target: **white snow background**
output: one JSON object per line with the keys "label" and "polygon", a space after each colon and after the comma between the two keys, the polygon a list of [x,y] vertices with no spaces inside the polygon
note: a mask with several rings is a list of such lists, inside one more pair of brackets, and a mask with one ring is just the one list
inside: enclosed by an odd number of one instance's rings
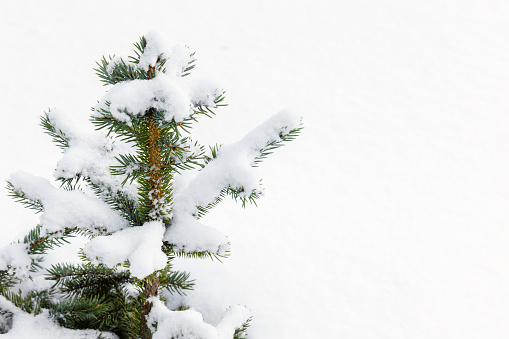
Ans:
{"label": "white snow background", "polygon": [[[221,109],[213,120],[202,119],[195,130],[203,143],[232,143],[270,116],[289,105],[304,116],[305,129],[298,139],[279,149],[260,166],[266,191],[257,208],[248,206],[245,210],[233,202],[224,202],[207,216],[205,222],[229,235],[233,255],[223,262],[197,261],[179,262],[178,266],[190,270],[198,285],[190,295],[205,310],[224,309],[231,304],[245,304],[254,312],[250,338],[508,338],[509,330],[509,2],[501,0],[355,1],[225,1],[46,1],[0,1],[0,124],[0,180],[7,180],[11,172],[21,170],[50,179],[61,153],[39,126],[39,116],[51,106],[68,112],[79,123],[87,124],[90,109],[106,92],[92,69],[103,54],[128,55],[138,37],[154,29],[197,52],[198,65],[195,71],[223,84],[229,106]],[[10,199],[4,189],[0,197],[0,242],[5,243],[36,224],[39,217]]]}

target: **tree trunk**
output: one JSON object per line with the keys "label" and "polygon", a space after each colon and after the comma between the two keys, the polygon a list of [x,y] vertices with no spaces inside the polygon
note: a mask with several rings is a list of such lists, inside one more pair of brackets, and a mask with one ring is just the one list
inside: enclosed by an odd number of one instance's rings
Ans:
{"label": "tree trunk", "polygon": [[151,310],[152,306],[152,302],[149,302],[147,299],[158,294],[159,280],[157,276],[151,274],[146,280],[143,293],[142,310],[142,316],[140,328],[140,337],[143,339],[148,339],[152,338],[152,334],[148,327],[147,321],[147,317]]}
{"label": "tree trunk", "polygon": [[[148,217],[149,221],[162,220],[162,208],[163,200],[162,183],[162,158],[160,148],[161,131],[158,126],[153,120],[152,112],[147,115],[148,123],[148,129],[149,139],[148,151],[149,157],[148,162],[149,190],[150,198],[150,209]],[[147,318],[152,308],[152,302],[146,300],[153,296],[157,296],[159,285],[159,278],[155,274],[146,278],[143,294],[142,307],[142,317],[140,327],[140,337],[144,339],[149,339],[153,337],[147,323]],[[155,67],[149,66],[149,78],[155,77]]]}
{"label": "tree trunk", "polygon": [[[162,162],[159,143],[161,136],[161,132],[157,124],[153,122],[152,114],[148,114],[148,119],[149,143],[148,147],[149,159],[148,179],[150,190],[150,211],[148,217],[148,221],[161,220],[162,216],[161,212],[162,194],[161,180],[162,174],[161,166]],[[146,299],[158,295],[159,279],[155,274],[145,278],[142,305],[142,316],[140,328],[140,337],[144,339],[150,339],[152,336],[147,324],[147,317],[151,310],[153,304]]]}

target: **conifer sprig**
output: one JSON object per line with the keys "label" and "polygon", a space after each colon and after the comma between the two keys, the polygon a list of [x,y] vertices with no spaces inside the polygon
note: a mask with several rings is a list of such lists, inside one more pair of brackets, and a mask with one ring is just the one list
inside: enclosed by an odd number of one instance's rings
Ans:
{"label": "conifer sprig", "polygon": [[192,127],[193,122],[197,122],[199,116],[205,116],[211,118],[216,114],[213,108],[222,107],[229,105],[224,102],[225,98],[225,91],[224,91],[214,99],[214,105],[210,106],[202,103],[196,103],[193,112],[181,122],[176,126],[181,128],[185,133],[190,133],[190,130]]}
{"label": "conifer sprig", "polygon": [[66,298],[53,306],[52,312],[63,326],[80,329],[93,328],[103,331],[113,332],[122,338],[136,338],[140,324],[141,304],[138,297],[130,295],[126,288],[127,284],[134,283],[134,279],[130,275],[128,271],[118,271],[99,265],[93,265],[89,263],[83,265],[62,264],[52,266],[47,279],[56,281],[53,287],[59,287],[60,292],[67,293]]}
{"label": "conifer sprig", "polygon": [[268,155],[272,154],[274,150],[284,145],[285,142],[291,141],[295,139],[299,135],[303,128],[301,125],[300,127],[292,129],[288,132],[280,131],[279,138],[268,142],[266,146],[258,151],[259,155],[254,159],[253,167],[257,167]]}
{"label": "conifer sprig", "polygon": [[134,52],[136,55],[136,57],[131,56],[129,57],[132,63],[138,64],[141,57],[142,56],[147,45],[147,41],[145,37],[146,36],[141,36],[138,42],[135,42],[134,45],[135,47]]}
{"label": "conifer sprig", "polygon": [[[208,250],[199,251],[177,250],[173,247],[175,246],[164,240],[162,250],[169,256],[194,259],[209,259],[216,260],[222,263],[222,259],[228,258],[232,252],[228,249],[225,250],[222,246],[218,247],[217,251],[213,252]],[[226,245],[228,246],[231,244],[229,243]]]}
{"label": "conifer sprig", "polygon": [[190,274],[186,272],[172,271],[169,263],[166,268],[160,271],[159,272],[159,284],[161,289],[165,289],[172,294],[176,293],[180,295],[185,295],[185,290],[191,290],[195,284],[194,280],[190,280]]}
{"label": "conifer sprig", "polygon": [[90,187],[92,187],[94,193],[104,201],[110,205],[112,209],[116,210],[121,213],[124,218],[129,221],[131,226],[137,226],[142,225],[143,222],[139,213],[138,209],[138,205],[137,201],[125,193],[121,191],[112,192],[111,190],[106,190],[94,184],[89,182]]}
{"label": "conifer sprig", "polygon": [[93,328],[102,331],[110,331],[117,334],[122,333],[119,329],[119,324],[121,324],[120,318],[118,313],[122,310],[122,306],[112,301],[105,301],[105,297],[93,297],[91,298],[74,298],[61,301],[55,304],[51,309],[51,313],[58,321],[62,326],[77,329],[84,329]]}
{"label": "conifer sprig", "polygon": [[96,73],[102,82],[106,85],[113,85],[124,81],[140,79],[147,79],[146,73],[139,69],[133,65],[127,62],[127,63],[121,58],[117,60],[110,56],[108,61],[104,56],[100,61],[96,63],[98,67],[94,69]]}
{"label": "conifer sprig", "polygon": [[24,296],[20,293],[16,293],[11,291],[3,285],[0,285],[0,295],[4,297],[26,313],[30,313],[36,315],[41,313],[43,308],[47,308],[52,307],[50,300],[52,296],[52,290],[39,291],[31,291]]}
{"label": "conifer sprig", "polygon": [[248,202],[256,206],[256,200],[260,198],[262,194],[262,192],[258,190],[254,190],[248,195],[244,195],[244,187],[236,188],[229,186],[222,189],[219,195],[215,197],[213,201],[206,205],[202,206],[197,206],[198,213],[197,218],[201,218],[207,213],[219,204],[225,197],[229,196],[236,201],[241,201],[243,209]]}
{"label": "conifer sprig", "polygon": [[6,290],[13,287],[19,280],[15,275],[11,267],[7,266],[7,270],[0,270],[0,287],[4,288]]}
{"label": "conifer sprig", "polygon": [[108,268],[103,265],[92,265],[90,262],[85,264],[57,264],[48,269],[46,279],[55,281],[54,287],[59,287],[60,291],[67,294],[67,298],[79,297],[88,298],[94,296],[102,296],[107,297],[111,292],[113,287],[133,281],[128,271],[122,271],[118,272],[114,269]]}
{"label": "conifer sprig", "polygon": [[7,187],[8,195],[16,201],[22,204],[27,208],[32,209],[36,211],[35,213],[39,213],[43,212],[44,208],[41,200],[29,197],[22,191],[14,186],[11,182],[7,181]]}
{"label": "conifer sprig", "polygon": [[[111,112],[102,108],[98,109],[93,107],[91,109],[97,113],[91,117],[91,122],[96,126],[96,130],[100,130],[104,129],[108,131],[108,136],[113,135],[119,138],[123,141],[133,143],[136,141],[137,127],[141,122],[143,120],[138,117],[131,117],[131,125],[128,124],[122,121],[116,120],[111,113]],[[110,102],[105,101],[106,108],[110,106]]]}
{"label": "conifer sprig", "polygon": [[40,124],[43,128],[45,133],[51,136],[53,141],[57,144],[57,146],[64,150],[69,147],[69,139],[64,132],[54,126],[47,112],[40,118]]}
{"label": "conifer sprig", "polygon": [[181,75],[183,77],[187,76],[191,74],[191,70],[195,68],[197,59],[195,57],[195,52],[192,52],[190,55],[190,59],[187,65],[183,67]]}
{"label": "conifer sprig", "polygon": [[242,325],[241,327],[236,329],[234,333],[233,339],[246,339],[247,337],[247,331],[250,326],[252,319],[252,317],[249,317]]}
{"label": "conifer sprig", "polygon": [[46,254],[50,250],[54,249],[54,247],[59,247],[69,243],[69,239],[78,236],[88,236],[90,232],[76,227],[72,228],[65,228],[64,230],[56,232],[48,232],[43,236],[41,234],[42,226],[38,225],[30,231],[24,238],[23,243],[28,244],[28,254],[32,255],[33,254]]}

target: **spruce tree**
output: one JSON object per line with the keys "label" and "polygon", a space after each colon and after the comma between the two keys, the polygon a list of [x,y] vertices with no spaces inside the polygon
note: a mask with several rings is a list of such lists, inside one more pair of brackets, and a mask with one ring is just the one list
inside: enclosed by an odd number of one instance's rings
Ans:
{"label": "spruce tree", "polygon": [[[7,184],[8,192],[14,199],[41,214],[40,223],[20,241],[13,243],[0,251],[0,300],[0,327],[5,334],[9,329],[18,309],[35,315],[45,312],[67,329],[94,329],[99,336],[126,338],[244,338],[251,318],[246,307],[237,306],[229,308],[216,328],[204,322],[198,312],[183,307],[170,310],[163,302],[176,294],[185,294],[194,284],[188,273],[175,270],[171,261],[177,257],[222,259],[230,254],[230,245],[226,236],[214,229],[201,224],[200,219],[228,196],[243,204],[254,203],[263,193],[255,169],[262,160],[285,142],[293,139],[302,130],[300,119],[288,111],[278,113],[234,144],[205,146],[190,138],[191,127],[201,118],[212,118],[217,107],[224,106],[225,92],[210,82],[193,78],[190,74],[197,60],[187,47],[178,46],[168,49],[157,34],[149,33],[135,44],[134,55],[127,57],[103,57],[97,64],[96,72],[102,82],[110,87],[103,99],[92,109],[91,121],[95,126],[95,133],[83,133],[67,122],[62,114],[55,110],[48,111],[41,117],[41,127],[64,152],[54,174],[61,187],[55,187],[47,180],[22,172],[13,174]],[[91,239],[79,252],[80,263],[60,262],[46,269],[41,264],[47,251],[68,242],[74,236],[83,236]],[[50,286],[33,277],[41,277],[41,269]],[[174,182],[179,182],[179,188],[174,189]]]}

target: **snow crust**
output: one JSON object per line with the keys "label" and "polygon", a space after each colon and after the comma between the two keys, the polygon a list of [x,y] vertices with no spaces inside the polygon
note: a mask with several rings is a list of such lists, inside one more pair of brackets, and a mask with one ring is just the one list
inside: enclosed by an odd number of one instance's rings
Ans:
{"label": "snow crust", "polygon": [[21,171],[11,175],[9,180],[16,190],[23,193],[32,200],[41,202],[45,208],[40,218],[40,223],[43,227],[43,231],[54,232],[69,228],[77,227],[90,230],[94,233],[99,229],[103,232],[111,232],[116,231],[128,226],[128,222],[116,211],[112,210],[108,204],[96,198],[90,197],[78,191],[68,191],[53,187],[50,182],[46,179],[39,177]]}
{"label": "snow crust", "polygon": [[167,257],[161,249],[164,231],[164,225],[159,221],[146,222],[143,226],[131,227],[127,228],[107,236],[99,236],[93,239],[85,246],[83,250],[89,260],[94,264],[102,263],[109,267],[113,267],[129,259],[131,274],[140,279],[144,278],[153,272],[165,268],[167,261]]}
{"label": "snow crust", "polygon": [[193,309],[189,309],[184,311],[170,311],[159,299],[152,297],[151,300],[153,304],[152,309],[148,317],[148,323],[152,324],[153,336],[154,339],[170,339],[175,338],[198,339],[228,339],[232,338],[236,328],[240,327],[250,316],[250,312],[245,307],[239,306],[232,307],[228,309],[217,327],[211,325],[204,322],[201,314]]}

